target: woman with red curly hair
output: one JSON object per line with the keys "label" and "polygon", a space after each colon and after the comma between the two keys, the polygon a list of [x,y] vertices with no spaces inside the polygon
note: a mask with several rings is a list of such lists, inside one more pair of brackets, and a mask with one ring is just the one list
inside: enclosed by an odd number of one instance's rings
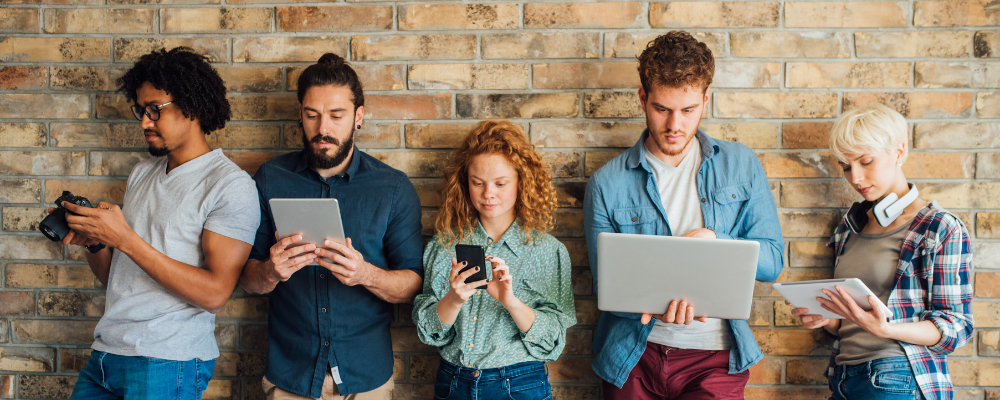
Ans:
{"label": "woman with red curly hair", "polygon": [[[556,196],[548,170],[519,127],[507,121],[485,121],[476,125],[453,155],[444,171],[445,182],[441,190],[442,203],[436,222],[436,234],[425,249],[423,293],[416,297],[413,315],[421,341],[438,348],[442,358],[434,387],[434,399],[550,399],[551,394],[545,362],[557,359],[565,345],[566,329],[576,323],[569,256],[565,246],[546,232],[552,228]],[[456,262],[455,244],[478,245],[484,247],[492,272],[492,279],[465,283],[479,268],[460,272],[466,264]]]}

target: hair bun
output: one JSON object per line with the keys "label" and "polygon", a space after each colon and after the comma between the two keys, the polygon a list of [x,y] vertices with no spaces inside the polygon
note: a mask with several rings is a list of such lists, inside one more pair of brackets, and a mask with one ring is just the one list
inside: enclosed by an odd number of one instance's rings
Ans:
{"label": "hair bun", "polygon": [[337,66],[345,64],[345,60],[340,56],[333,53],[326,53],[318,60],[318,64],[334,64],[332,65]]}

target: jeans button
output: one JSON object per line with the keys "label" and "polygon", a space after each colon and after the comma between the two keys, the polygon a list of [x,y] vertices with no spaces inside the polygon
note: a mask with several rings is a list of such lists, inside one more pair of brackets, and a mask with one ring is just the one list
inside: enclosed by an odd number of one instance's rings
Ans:
{"label": "jeans button", "polygon": [[472,375],[474,376],[472,377],[477,377],[477,379],[480,375],[480,371],[479,370],[475,370],[477,371],[474,371]]}

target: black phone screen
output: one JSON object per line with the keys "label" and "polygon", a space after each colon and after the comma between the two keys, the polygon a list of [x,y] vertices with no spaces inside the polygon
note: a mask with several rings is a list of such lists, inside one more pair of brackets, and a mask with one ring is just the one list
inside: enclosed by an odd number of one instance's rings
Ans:
{"label": "black phone screen", "polygon": [[[468,263],[460,272],[464,272],[471,268],[480,267],[480,270],[466,279],[465,283],[469,283],[482,280],[488,280],[491,275],[487,273],[492,270],[489,268],[485,258],[485,251],[482,246],[474,245],[457,244],[455,248],[456,252],[456,259],[459,264],[464,261]],[[477,289],[485,288],[487,285],[482,285]]]}

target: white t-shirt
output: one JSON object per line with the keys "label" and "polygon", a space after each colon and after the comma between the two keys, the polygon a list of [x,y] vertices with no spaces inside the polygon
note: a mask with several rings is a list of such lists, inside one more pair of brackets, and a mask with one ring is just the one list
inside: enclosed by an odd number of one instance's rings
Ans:
{"label": "white t-shirt", "polygon": [[[702,161],[698,144],[696,141],[676,168],[655,157],[644,145],[643,148],[646,160],[653,173],[672,235],[681,236],[692,230],[704,227],[704,220],[697,188],[697,174]],[[727,323],[720,319],[709,318],[705,324],[695,320],[689,325],[682,325],[657,321],[646,341],[676,348],[706,350],[726,350],[732,347],[732,335]]]}
{"label": "white t-shirt", "polygon": [[[203,229],[253,245],[260,218],[260,207],[255,183],[249,175],[238,167],[218,149],[186,162],[166,174],[167,156],[143,161],[136,165],[128,179],[123,209],[126,222],[144,241],[173,260],[201,268],[205,267],[202,240]],[[93,349],[123,356],[141,356],[180,361],[195,359],[210,360],[220,356],[215,337],[215,315],[174,296],[156,282],[130,258],[120,251],[115,251],[111,262],[105,312],[95,330]]]}

